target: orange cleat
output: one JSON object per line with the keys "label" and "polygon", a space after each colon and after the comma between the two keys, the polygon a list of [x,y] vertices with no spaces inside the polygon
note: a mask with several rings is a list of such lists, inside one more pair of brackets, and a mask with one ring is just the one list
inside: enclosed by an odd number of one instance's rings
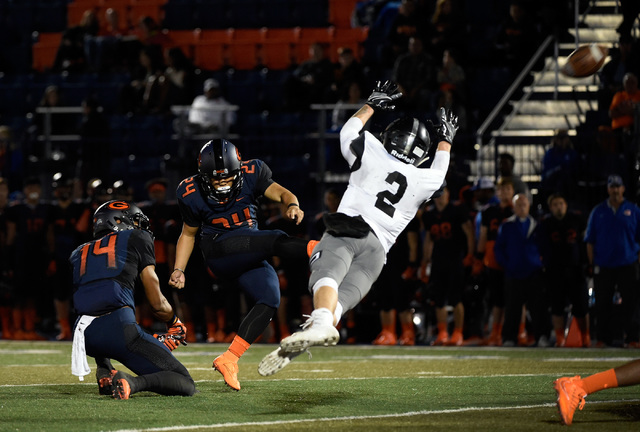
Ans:
{"label": "orange cleat", "polygon": [[399,341],[398,339],[398,344],[405,346],[414,346],[415,344],[415,332],[406,332],[406,331],[401,334]]}
{"label": "orange cleat", "polygon": [[562,421],[565,425],[571,425],[576,408],[582,410],[585,404],[586,393],[576,382],[580,380],[580,376],[576,376],[569,378],[561,378],[553,382],[557,395],[557,405]]}
{"label": "orange cleat", "polygon": [[130,398],[132,392],[130,384],[128,380],[134,378],[124,372],[118,371],[113,378],[115,384],[113,390],[113,399],[125,400]]}
{"label": "orange cleat", "polygon": [[241,387],[239,382],[237,376],[239,370],[237,360],[232,360],[223,354],[216,358],[213,362],[213,368],[221,373],[227,386],[236,391],[239,391]]}
{"label": "orange cleat", "polygon": [[397,338],[395,334],[391,332],[386,330],[382,330],[380,333],[372,343],[374,345],[396,345],[397,341]]}
{"label": "orange cleat", "polygon": [[315,246],[320,242],[316,240],[310,240],[307,245],[307,253],[308,257],[311,257],[313,253]]}
{"label": "orange cleat", "polygon": [[463,336],[462,332],[453,330],[455,331],[454,332],[446,343],[447,346],[462,346],[463,344]]}
{"label": "orange cleat", "polygon": [[444,345],[448,342],[449,338],[449,335],[447,331],[440,331],[437,336],[436,340],[431,344],[434,345]]}
{"label": "orange cleat", "polygon": [[114,388],[113,385],[113,378],[117,373],[118,371],[114,369],[109,371],[108,369],[104,368],[98,368],[96,372],[96,377],[99,388],[99,395],[105,395],[112,396]]}

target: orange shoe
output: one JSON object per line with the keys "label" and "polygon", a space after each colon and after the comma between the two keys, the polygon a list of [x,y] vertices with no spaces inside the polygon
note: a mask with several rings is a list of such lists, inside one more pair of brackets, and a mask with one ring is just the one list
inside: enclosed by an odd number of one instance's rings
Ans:
{"label": "orange shoe", "polygon": [[587,348],[591,347],[591,339],[589,334],[583,334],[582,338],[583,342],[583,347]]}
{"label": "orange shoe", "polygon": [[582,410],[585,404],[586,393],[581,387],[576,384],[576,381],[580,380],[580,376],[576,376],[569,378],[561,378],[553,382],[557,395],[557,405],[562,421],[565,425],[571,425],[576,408]]}
{"label": "orange shoe", "polygon": [[42,341],[49,340],[38,333],[35,331],[27,331],[25,332],[24,333],[24,339],[27,340],[38,341]]}
{"label": "orange shoe", "polygon": [[463,344],[463,337],[462,332],[458,331],[454,331],[451,337],[446,343],[445,345],[452,346],[462,346]]}
{"label": "orange shoe", "polygon": [[488,339],[486,345],[491,346],[502,346],[502,338],[500,334],[498,333],[491,333],[491,334]]}
{"label": "orange shoe", "polygon": [[307,245],[307,254],[309,258],[312,256],[314,247],[320,242],[316,240],[310,240]]}
{"label": "orange shoe", "polygon": [[444,345],[448,342],[449,338],[449,335],[447,331],[440,331],[437,336],[436,340],[431,344],[434,345]]}
{"label": "orange shoe", "polygon": [[398,342],[399,344],[405,346],[414,346],[415,344],[415,332],[411,331],[412,332],[406,331],[401,334],[400,340],[399,338]]}
{"label": "orange shoe", "polygon": [[228,358],[225,354],[223,354],[214,359],[212,367],[216,370],[221,373],[227,386],[234,390],[239,391],[241,387],[239,382],[237,376],[239,370],[237,362]]}
{"label": "orange shoe", "polygon": [[119,370],[113,378],[114,385],[113,392],[113,398],[115,399],[126,400],[130,398],[132,391],[130,381],[133,377]]}
{"label": "orange shoe", "polygon": [[374,345],[396,345],[397,341],[397,339],[396,335],[391,332],[387,330],[382,330],[380,333],[372,343]]}
{"label": "orange shoe", "polygon": [[114,369],[113,370],[109,370],[105,368],[98,368],[96,371],[96,377],[99,388],[99,395],[105,395],[112,396],[114,388],[113,385],[113,379],[118,371]]}

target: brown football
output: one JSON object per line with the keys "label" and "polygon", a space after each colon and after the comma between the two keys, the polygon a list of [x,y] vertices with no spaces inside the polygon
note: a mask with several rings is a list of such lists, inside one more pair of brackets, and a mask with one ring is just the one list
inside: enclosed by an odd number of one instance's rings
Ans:
{"label": "brown football", "polygon": [[579,78],[591,76],[597,72],[604,64],[608,51],[607,47],[594,43],[582,45],[575,50],[567,57],[566,62],[561,69],[561,72],[568,77]]}

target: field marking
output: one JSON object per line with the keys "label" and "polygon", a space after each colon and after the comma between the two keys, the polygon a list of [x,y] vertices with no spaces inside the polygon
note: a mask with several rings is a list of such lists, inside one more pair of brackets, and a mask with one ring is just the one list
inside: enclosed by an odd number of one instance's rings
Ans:
{"label": "field marking", "polygon": [[[550,373],[538,374],[512,374],[490,375],[463,375],[459,376],[443,375],[433,375],[440,372],[418,372],[418,375],[412,376],[387,376],[383,377],[379,376],[363,377],[324,377],[302,378],[276,378],[250,379],[242,380],[242,382],[250,382],[254,383],[259,382],[316,381],[329,381],[346,380],[348,381],[378,379],[382,380],[403,379],[458,379],[481,378],[496,378],[519,377],[535,377],[542,376],[555,377],[572,374],[581,373],[573,371],[562,374]],[[0,384],[0,388],[9,387],[26,387],[76,385],[96,385],[96,382],[78,382],[68,383],[42,383],[20,384]],[[225,382],[222,378],[218,379],[211,379],[193,380],[197,383],[212,383]],[[304,370],[299,370],[289,369],[293,371],[306,373],[310,371]],[[205,369],[209,371],[214,369]],[[424,375],[425,373],[431,375]]]}
{"label": "field marking", "polygon": [[[208,429],[214,429],[236,427],[266,426],[275,425],[282,425],[308,423],[322,421],[322,422],[345,421],[409,417],[425,415],[444,414],[471,412],[515,410],[538,408],[548,408],[555,407],[557,403],[547,403],[531,405],[524,405],[509,407],[469,407],[453,409],[439,410],[427,410],[398,413],[374,415],[354,416],[347,416],[332,418],[319,418],[256,422],[230,423],[225,423],[202,425],[188,425],[162,427],[139,429],[123,429],[111,432],[159,432],[181,430]],[[591,401],[590,404],[640,402],[640,399],[625,400]],[[559,418],[557,423],[560,424]]]}
{"label": "field marking", "polygon": [[65,352],[61,350],[41,349],[0,349],[0,354],[62,354]]}

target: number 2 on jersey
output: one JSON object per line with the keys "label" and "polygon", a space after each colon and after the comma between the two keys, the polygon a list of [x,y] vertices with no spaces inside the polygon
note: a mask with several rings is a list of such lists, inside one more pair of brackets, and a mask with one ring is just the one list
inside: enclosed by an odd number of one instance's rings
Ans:
{"label": "number 2 on jersey", "polygon": [[398,184],[398,190],[394,193],[389,190],[385,190],[380,192],[376,195],[377,199],[374,206],[382,211],[390,217],[393,217],[395,210],[394,204],[398,203],[406,191],[407,185],[407,180],[405,176],[398,172],[391,172],[386,178],[385,180],[389,185]]}

